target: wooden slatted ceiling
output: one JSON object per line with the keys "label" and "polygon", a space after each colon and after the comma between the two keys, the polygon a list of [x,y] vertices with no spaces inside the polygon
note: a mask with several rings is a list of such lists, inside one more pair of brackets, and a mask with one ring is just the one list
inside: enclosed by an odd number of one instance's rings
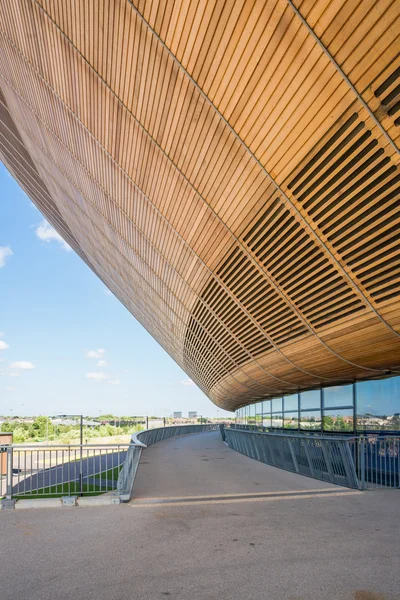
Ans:
{"label": "wooden slatted ceiling", "polygon": [[[399,5],[396,1],[319,0],[248,2],[141,2],[98,0],[8,0],[0,6],[0,85],[9,114],[2,122],[2,158],[63,236],[74,236],[87,262],[215,402],[228,409],[279,393],[400,369],[399,252],[399,162],[398,151],[400,48],[398,37]],[[27,149],[37,173],[33,176],[31,166],[20,167]],[[5,141],[11,125],[18,130],[19,139]]]}

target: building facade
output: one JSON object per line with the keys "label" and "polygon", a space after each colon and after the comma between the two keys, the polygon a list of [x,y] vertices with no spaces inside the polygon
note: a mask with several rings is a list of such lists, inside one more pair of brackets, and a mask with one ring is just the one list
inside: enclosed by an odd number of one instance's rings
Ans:
{"label": "building facade", "polygon": [[388,431],[400,431],[400,377],[360,381],[345,385],[323,387],[317,390],[305,391],[268,400],[245,406],[236,411],[236,420],[238,424],[281,430],[288,430],[305,432],[314,431],[346,433]]}
{"label": "building facade", "polygon": [[[351,0],[298,0],[217,2],[137,0],[6,0],[0,4],[0,151],[2,160],[49,222],[207,395],[220,407],[232,411],[250,405],[248,418],[260,416],[259,402],[276,422],[303,423],[304,394],[324,395],[323,402],[310,400],[315,419],[328,421],[336,401],[325,403],[335,387],[353,385],[353,397],[366,381],[400,376],[400,273],[399,218],[400,48],[398,30],[400,3],[396,0],[362,3]],[[343,411],[355,410],[344,392]]]}

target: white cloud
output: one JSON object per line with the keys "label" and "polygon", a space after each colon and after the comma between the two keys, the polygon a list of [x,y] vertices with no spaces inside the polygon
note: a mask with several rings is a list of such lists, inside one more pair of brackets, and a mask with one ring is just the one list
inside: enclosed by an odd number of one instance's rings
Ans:
{"label": "white cloud", "polygon": [[0,246],[0,268],[4,267],[6,262],[7,258],[13,255],[13,251],[11,250],[10,246]]}
{"label": "white cloud", "polygon": [[71,248],[56,231],[47,221],[43,220],[37,227],[35,231],[37,237],[44,242],[49,243],[52,241],[56,241],[60,244],[63,249],[67,251],[71,251]]}
{"label": "white cloud", "polygon": [[190,379],[186,379],[181,381],[181,384],[187,386],[191,386],[195,385],[193,381]]}
{"label": "white cloud", "polygon": [[99,362],[97,364],[98,367],[103,368],[101,367],[105,367],[109,364],[104,360],[99,360]]}
{"label": "white cloud", "polygon": [[112,380],[108,381],[109,384],[114,385],[119,385],[120,383],[120,381],[118,380]]}
{"label": "white cloud", "polygon": [[5,391],[11,392],[16,391],[16,388],[15,387],[7,386],[3,389],[5,389]]}
{"label": "white cloud", "polygon": [[9,348],[9,345],[5,342],[1,340],[0,341],[0,350],[5,350]]}
{"label": "white cloud", "polygon": [[90,372],[86,374],[86,378],[93,379],[97,381],[101,381],[107,379],[109,379],[110,376],[109,375],[102,372]]}
{"label": "white cloud", "polygon": [[12,372],[10,372],[7,374],[11,377],[18,377],[20,376],[20,372],[16,371]]}
{"label": "white cloud", "polygon": [[16,362],[15,362],[10,365],[10,369],[19,371],[20,370],[30,370],[35,368],[35,366],[32,362],[26,361],[18,361]]}
{"label": "white cloud", "polygon": [[100,348],[96,350],[86,350],[86,357],[88,358],[92,358],[101,359],[105,353],[106,352],[105,349]]}

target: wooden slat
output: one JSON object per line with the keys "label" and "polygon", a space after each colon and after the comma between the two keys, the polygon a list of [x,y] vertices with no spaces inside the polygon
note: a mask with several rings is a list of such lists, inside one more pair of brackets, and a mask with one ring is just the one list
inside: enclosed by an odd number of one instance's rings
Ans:
{"label": "wooden slat", "polygon": [[303,0],[253,1],[135,0],[8,0],[0,5],[0,150],[2,159],[49,221],[171,355],[218,405],[231,409],[273,395],[400,371],[399,153],[395,150],[400,138],[400,4],[394,0],[367,3],[351,0]]}

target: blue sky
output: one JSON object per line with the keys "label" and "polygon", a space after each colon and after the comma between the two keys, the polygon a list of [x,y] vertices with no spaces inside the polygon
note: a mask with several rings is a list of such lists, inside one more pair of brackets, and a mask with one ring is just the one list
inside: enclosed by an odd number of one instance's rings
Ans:
{"label": "blue sky", "polygon": [[229,415],[215,406],[188,378],[169,356],[107,289],[75,253],[66,247],[0,162],[0,414],[27,414],[81,413],[96,415],[110,412],[121,415],[140,414],[167,416],[175,410],[182,410],[185,416],[188,410],[196,410],[205,416]]}

